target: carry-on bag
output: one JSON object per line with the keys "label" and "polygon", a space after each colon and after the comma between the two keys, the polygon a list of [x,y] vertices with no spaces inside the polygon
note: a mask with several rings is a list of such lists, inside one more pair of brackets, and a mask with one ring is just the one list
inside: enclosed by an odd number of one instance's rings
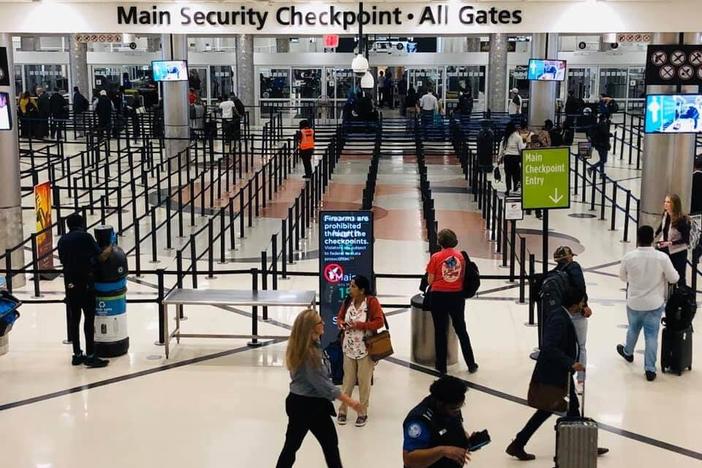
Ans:
{"label": "carry-on bag", "polygon": [[376,362],[393,354],[394,352],[389,331],[389,325],[383,313],[383,319],[386,330],[365,337],[364,340],[367,350],[367,352],[372,361]]}
{"label": "carry-on bag", "polygon": [[696,313],[696,308],[695,293],[690,287],[678,285],[675,285],[670,288],[668,298],[665,309],[665,316],[661,322],[670,330],[679,331],[687,330],[691,325]]}
{"label": "carry-on bag", "polygon": [[20,315],[17,310],[22,303],[8,292],[0,289],[0,336],[3,336],[10,332],[15,322]]}
{"label": "carry-on bag", "polygon": [[[583,384],[583,394],[581,411],[582,417],[563,417],[558,419],[555,426],[556,434],[556,454],[554,459],[557,468],[593,468],[597,467],[598,451],[598,425],[594,420],[584,417],[585,397],[584,381]],[[572,380],[569,375],[569,386]]]}
{"label": "carry-on bag", "polygon": [[687,329],[683,330],[672,329],[668,326],[664,327],[662,333],[661,360],[661,368],[664,373],[668,370],[675,373],[680,376],[685,369],[692,370],[692,341],[693,329],[691,325]]}

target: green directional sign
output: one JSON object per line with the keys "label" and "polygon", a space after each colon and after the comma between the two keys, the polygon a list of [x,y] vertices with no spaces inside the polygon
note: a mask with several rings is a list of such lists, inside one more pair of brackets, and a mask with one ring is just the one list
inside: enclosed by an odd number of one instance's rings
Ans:
{"label": "green directional sign", "polygon": [[570,147],[557,147],[554,148],[526,149],[522,151],[522,203],[524,209],[546,209],[569,208],[570,204]]}

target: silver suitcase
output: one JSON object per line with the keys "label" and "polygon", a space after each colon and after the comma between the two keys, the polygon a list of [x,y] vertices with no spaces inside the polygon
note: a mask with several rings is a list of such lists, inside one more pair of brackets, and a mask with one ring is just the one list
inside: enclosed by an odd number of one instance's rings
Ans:
{"label": "silver suitcase", "polygon": [[[557,420],[555,428],[556,432],[556,453],[555,460],[556,468],[595,468],[597,465],[598,453],[598,425],[594,420],[583,417],[579,418],[563,417]],[[582,409],[584,415],[584,399],[585,393],[583,390],[583,402]]]}

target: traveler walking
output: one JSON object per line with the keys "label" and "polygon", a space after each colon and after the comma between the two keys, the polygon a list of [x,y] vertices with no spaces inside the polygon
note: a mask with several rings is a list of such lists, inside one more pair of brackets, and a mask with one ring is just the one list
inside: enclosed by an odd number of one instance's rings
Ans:
{"label": "traveler walking", "polygon": [[438,110],[439,106],[438,100],[434,95],[432,89],[427,89],[427,92],[419,99],[418,103],[420,110],[421,121],[424,135],[424,139],[427,139],[429,128],[433,126],[434,114]]}
{"label": "traveler walking", "polygon": [[[605,170],[605,165],[608,159],[608,152],[611,148],[610,138],[613,136],[610,132],[610,123],[607,114],[600,114],[597,124],[587,132],[593,148],[597,150],[599,157],[599,161],[593,168],[598,169],[604,176]],[[592,173],[592,167],[587,170]]]}
{"label": "traveler walking", "polygon": [[[349,295],[342,305],[337,316],[337,324],[343,335],[342,343],[344,376],[342,390],[344,394],[351,397],[355,386],[358,381],[360,399],[364,412],[358,414],[355,424],[359,428],[366,424],[372,378],[375,365],[368,354],[364,339],[375,331],[383,327],[384,323],[383,311],[377,298],[371,294],[371,288],[369,280],[365,276],[357,275],[350,281]],[[342,402],[338,412],[337,423],[343,426],[347,421],[347,404]]]}
{"label": "traveler walking", "polygon": [[621,262],[619,275],[621,280],[627,283],[626,306],[629,325],[625,345],[617,345],[617,352],[629,363],[633,362],[635,346],[642,328],[644,332],[645,342],[645,350],[644,367],[647,380],[652,382],[656,377],[656,364],[658,341],[658,334],[662,315],[664,308],[667,285],[678,281],[679,275],[669,257],[662,252],[656,251],[653,247],[654,233],[652,227],[645,225],[638,228],[637,233],[637,249],[627,253],[623,258]]}
{"label": "traveler walking", "polygon": [[385,83],[386,79],[383,71],[378,71],[377,86],[378,95],[377,99],[378,103],[378,107],[382,109],[384,105],[385,101],[385,90],[386,92]]}
{"label": "traveler walking", "polygon": [[465,260],[461,252],[456,249],[458,241],[455,233],[449,229],[442,229],[438,234],[438,242],[441,250],[433,254],[426,268],[430,299],[430,308],[434,325],[435,348],[436,358],[435,367],[442,375],[447,373],[447,341],[449,317],[460,343],[463,356],[468,366],[468,372],[473,373],[478,370],[465,321],[465,299],[463,295],[463,279],[466,269]]}
{"label": "traveler walking", "polygon": [[[95,354],[94,343],[95,332],[94,327],[96,300],[94,285],[94,270],[101,254],[101,250],[92,235],[86,232],[85,221],[81,214],[73,213],[66,218],[66,222],[69,232],[60,237],[58,244],[58,251],[63,270],[67,306],[69,313],[69,330],[73,350],[72,365],[77,366],[83,364],[89,367],[104,367],[108,365],[109,361],[98,358]],[[80,345],[79,327],[82,311],[84,318],[84,332],[86,344],[86,354],[84,355]]]}
{"label": "traveler walking", "polygon": [[465,395],[468,389],[466,383],[459,379],[451,376],[443,376],[430,385],[430,395],[426,397],[415,407],[410,411],[403,423],[403,463],[406,468],[446,468],[462,466],[470,461],[470,453],[467,449],[470,445],[470,438],[464,428],[461,410],[465,403]]}
{"label": "traveler walking", "polygon": [[661,222],[655,233],[655,238],[660,238],[656,245],[659,250],[669,255],[671,261],[679,276],[678,285],[686,285],[686,279],[687,252],[690,239],[690,219],[682,213],[682,206],[680,197],[676,194],[670,194],[665,197],[664,206],[664,211]]}
{"label": "traveler walking", "polygon": [[[568,277],[568,285],[579,290],[583,293],[583,307],[578,313],[571,315],[571,319],[575,328],[579,349],[579,360],[585,367],[587,364],[587,353],[586,346],[588,327],[588,323],[587,319],[592,315],[592,311],[588,304],[588,299],[582,266],[572,258],[576,255],[569,246],[560,246],[554,252],[553,257],[557,264],[556,269],[565,273]],[[586,375],[585,371],[578,371],[576,377],[576,390],[578,394],[582,394]]]}
{"label": "traveler walking", "polygon": [[[552,414],[552,408],[565,405],[564,399],[568,394],[567,416],[572,417],[580,417],[579,405],[572,377],[573,371],[585,371],[585,366],[579,361],[577,335],[571,319],[573,315],[580,313],[584,304],[584,293],[580,290],[572,287],[567,290],[561,306],[546,316],[542,348],[533,371],[529,388],[529,405],[538,409],[506,449],[506,453],[523,461],[535,460],[535,455],[526,452],[525,447],[533,434]],[[608,452],[607,448],[598,448],[598,456]]]}
{"label": "traveler walking", "polygon": [[513,88],[510,92],[510,100],[508,106],[508,113],[511,121],[515,123],[519,123],[521,119],[522,109],[522,104],[523,100],[519,93],[519,88]]}
{"label": "traveler walking", "polygon": [[236,107],[231,96],[227,96],[218,106],[222,119],[222,130],[225,140],[230,141],[234,138],[234,116],[237,115]]}
{"label": "traveler walking", "polygon": [[37,97],[38,95],[37,104],[38,112],[37,139],[46,139],[49,134],[49,118],[51,114],[50,107],[50,98],[43,88],[37,88]]}
{"label": "traveler walking", "polygon": [[299,124],[299,149],[304,168],[304,173],[303,178],[308,179],[312,177],[312,163],[311,163],[314,152],[315,142],[315,136],[314,131],[307,120],[302,120]]}
{"label": "traveler walking", "polygon": [[503,138],[500,149],[500,163],[504,163],[506,188],[505,194],[509,196],[511,189],[518,190],[521,178],[521,151],[527,146],[522,136],[519,132],[514,121],[510,121],[506,125]]}
{"label": "traveler walking", "polygon": [[20,136],[25,137],[31,137],[36,138],[36,135],[38,126],[36,120],[38,113],[37,107],[32,100],[29,92],[25,91],[21,96],[19,102],[19,109],[21,121],[21,131]]}
{"label": "traveler walking", "polygon": [[341,468],[342,464],[338,447],[338,438],[332,418],[336,414],[332,401],[337,399],[361,414],[364,409],[361,403],[345,395],[331,382],[329,361],[322,354],[320,339],[324,332],[324,322],[316,311],[308,309],[300,313],[295,320],[290,335],[286,352],[286,364],[291,374],[290,391],[285,403],[288,422],[284,446],[277,462],[276,468],[291,468],[294,464],[297,451],[300,447],[308,431],[311,431],[322,447],[327,466],[331,468]]}
{"label": "traveler walking", "polygon": [[112,125],[112,116],[114,108],[113,106],[113,102],[109,99],[105,90],[101,90],[96,104],[95,105],[95,113],[97,114],[98,122],[98,139],[101,141],[105,134],[109,137]]}
{"label": "traveler walking", "polygon": [[89,109],[90,105],[87,99],[80,91],[76,85],[73,89],[73,110],[74,130],[76,137],[80,137],[84,136],[86,125],[85,118],[85,114]]}

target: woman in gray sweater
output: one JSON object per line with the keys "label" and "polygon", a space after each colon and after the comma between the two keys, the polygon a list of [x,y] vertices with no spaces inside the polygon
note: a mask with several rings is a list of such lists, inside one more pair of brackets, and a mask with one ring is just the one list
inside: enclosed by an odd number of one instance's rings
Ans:
{"label": "woman in gray sweater", "polygon": [[331,468],[342,468],[338,446],[338,439],[333,419],[336,414],[332,401],[336,399],[360,413],[364,410],[361,403],[345,395],[331,381],[329,361],[323,356],[319,337],[324,333],[324,322],[316,311],[308,309],[298,315],[293,325],[286,353],[286,363],[291,375],[290,392],[286,400],[286,413],[289,417],[285,443],[277,463],[276,468],[288,468],[294,465],[296,453],[308,431],[311,431],[322,447],[327,466]]}

